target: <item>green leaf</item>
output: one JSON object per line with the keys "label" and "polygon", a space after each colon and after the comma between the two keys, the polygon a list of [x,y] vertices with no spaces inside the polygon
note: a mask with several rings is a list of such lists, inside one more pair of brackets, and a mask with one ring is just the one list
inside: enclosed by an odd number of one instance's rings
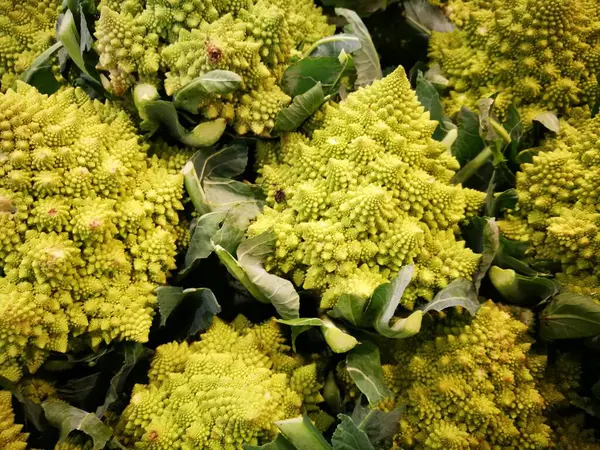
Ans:
{"label": "green leaf", "polygon": [[119,370],[111,379],[104,403],[96,409],[96,417],[101,418],[108,409],[111,404],[118,400],[119,394],[124,390],[126,381],[134,367],[139,361],[149,354],[142,344],[135,342],[127,342],[123,344],[123,364]]}
{"label": "green leaf", "polygon": [[440,142],[448,132],[448,131],[445,127],[443,112],[443,108],[438,90],[435,87],[431,82],[427,80],[421,71],[419,71],[417,77],[417,82],[415,91],[420,102],[430,114],[430,119],[438,122],[438,126],[434,132],[432,137]]}
{"label": "green leaf", "polygon": [[497,266],[492,266],[489,272],[490,281],[508,303],[523,306],[534,306],[539,303],[545,301],[559,292],[560,286],[558,282],[551,279],[538,276],[527,276],[521,275],[510,269],[503,269]]}
{"label": "green leaf", "polygon": [[518,193],[515,189],[511,188],[495,196],[492,205],[491,211],[487,212],[490,217],[500,217],[504,211],[515,208],[517,204],[518,200]]}
{"label": "green leaf", "polygon": [[598,74],[596,78],[596,98],[591,110],[591,118],[593,118],[597,115],[600,110],[600,74]]}
{"label": "green leaf", "polygon": [[384,379],[381,366],[379,350],[372,342],[364,341],[357,346],[346,356],[346,368],[350,376],[360,390],[367,398],[370,405],[375,405],[386,398],[391,397],[393,394],[387,386]]}
{"label": "green leaf", "polygon": [[399,1],[400,0],[321,0],[321,3],[325,6],[331,6],[351,9],[357,12],[362,17],[366,16],[379,10],[385,10],[390,5]]}
{"label": "green leaf", "polygon": [[299,317],[299,296],[291,282],[280,277],[268,273],[262,266],[262,262],[266,256],[273,253],[276,240],[276,235],[272,232],[267,232],[252,238],[247,239],[240,244],[237,250],[237,257],[240,265],[250,280],[259,290],[265,299],[274,306],[281,317],[285,319],[293,319]]}
{"label": "green leaf", "polygon": [[20,75],[19,79],[24,82],[36,87],[40,93],[49,95],[57,91],[61,85],[56,79],[53,73],[52,66],[50,59],[57,51],[63,47],[62,42],[57,42],[39,55],[29,67]]}
{"label": "green leaf", "polygon": [[322,319],[314,318],[300,318],[285,320],[277,319],[278,322],[292,327],[292,342],[293,350],[296,351],[295,342],[298,335],[314,327],[319,327],[327,343],[333,352],[338,353],[345,353],[353,349],[359,343],[356,339],[336,326],[329,318],[323,317]]}
{"label": "green leaf", "polygon": [[69,56],[82,72],[92,79],[99,81],[95,73],[91,74],[86,65],[80,43],[80,37],[73,14],[71,10],[67,10],[64,14],[58,26],[57,37],[66,50]]}
{"label": "green leaf", "polygon": [[2,376],[0,376],[0,386],[2,389],[10,391],[15,398],[19,401],[23,408],[25,415],[26,422],[30,422],[36,429],[41,432],[45,431],[48,427],[44,414],[44,412],[40,404],[34,402],[29,398],[24,396],[16,383],[13,382]]}
{"label": "green leaf", "polygon": [[377,287],[367,305],[364,315],[364,319],[367,323],[372,324],[379,334],[386,337],[396,339],[403,339],[414,335],[419,332],[423,313],[422,311],[415,311],[407,318],[395,320],[391,326],[390,323],[398,306],[404,292],[411,280],[414,270],[414,265],[409,265],[402,268],[396,277],[390,283],[386,283]]}
{"label": "green leaf", "polygon": [[351,54],[361,48],[361,43],[358,37],[343,33],[330,36],[321,39],[313,44],[310,50],[305,53],[312,57],[334,57],[337,59],[342,51],[347,54]]}
{"label": "green leaf", "polygon": [[407,21],[416,28],[427,35],[431,35],[432,31],[441,32],[450,32],[454,30],[454,27],[448,18],[444,14],[441,9],[434,6],[426,0],[408,0],[404,2],[405,14]]}
{"label": "green leaf", "polygon": [[478,293],[483,279],[488,271],[494,260],[499,249],[500,244],[499,239],[499,230],[494,218],[490,219],[486,219],[486,223],[483,229],[483,250],[481,260],[478,268],[473,277],[473,282],[475,287],[476,293]]}
{"label": "green leaf", "polygon": [[279,112],[276,118],[276,123],[274,128],[274,132],[290,132],[295,130],[319,108],[324,103],[325,99],[324,91],[320,82],[301,95],[294,97],[291,105]]}
{"label": "green leaf", "polygon": [[538,115],[532,120],[542,124],[545,128],[554,133],[558,134],[560,131],[560,124],[559,120],[555,114],[551,112],[545,112]]}
{"label": "green leaf", "polygon": [[314,327],[321,327],[323,323],[320,319],[316,318],[298,318],[294,319],[285,320],[277,319],[277,323],[278,322],[292,327],[292,347],[294,352],[296,352],[296,340],[299,335],[304,332]]}
{"label": "green leaf", "polygon": [[211,94],[227,94],[235,91],[241,86],[242,78],[237,74],[233,72],[224,70],[214,70],[196,78],[187,84],[174,95],[174,107],[196,114],[199,112],[199,106],[204,98]]}
{"label": "green leaf", "polygon": [[339,413],[342,409],[343,404],[340,390],[336,382],[335,370],[330,370],[326,378],[323,388],[323,396],[327,405],[333,413]]}
{"label": "green leaf", "polygon": [[307,416],[303,416],[281,421],[276,421],[275,424],[291,444],[298,450],[331,450],[332,448],[327,442],[320,432],[318,431]]}
{"label": "green leaf", "polygon": [[375,408],[363,407],[359,399],[352,413],[352,420],[358,428],[364,431],[367,435],[371,444],[375,445],[384,440],[393,437],[398,431],[399,423],[403,410],[401,406],[389,412],[385,412]]}
{"label": "green leaf", "polygon": [[337,55],[335,56],[311,56],[303,59],[289,66],[284,73],[280,85],[283,91],[291,97],[301,96],[320,83],[324,96],[332,94],[336,92],[339,86],[340,81],[347,71],[348,66],[347,61],[341,62]]}
{"label": "green leaf", "polygon": [[[193,308],[193,315],[189,315],[190,323],[185,329],[186,337],[196,335],[199,331],[207,329],[212,324],[212,317],[221,312],[221,308],[212,291],[206,288],[192,288],[184,289],[180,287],[170,286],[159,286],[157,291],[159,310],[161,317],[160,326],[165,326],[169,317],[184,301],[190,301]],[[183,328],[179,323],[179,328]]]}
{"label": "green leaf", "polygon": [[112,435],[112,430],[93,414],[71,406],[63,402],[56,400],[44,401],[42,405],[46,417],[50,424],[60,429],[60,438],[59,442],[63,442],[72,431],[80,431],[92,438],[93,444],[93,450],[99,450],[103,449]]}
{"label": "green leaf", "polygon": [[274,441],[268,443],[261,446],[256,446],[245,444],[242,445],[243,450],[296,450],[294,446],[281,434],[278,434]]}
{"label": "green leaf", "polygon": [[477,156],[484,148],[485,144],[479,133],[479,120],[478,115],[474,113],[465,107],[462,107],[457,116],[458,126],[458,135],[452,147],[452,153],[457,159],[462,166]]}
{"label": "green leaf", "polygon": [[60,399],[67,402],[82,405],[86,404],[94,393],[100,382],[103,375],[101,372],[97,372],[90,375],[79,378],[70,378],[64,385],[57,389]]}
{"label": "green leaf", "polygon": [[438,312],[451,307],[461,306],[468,310],[471,315],[475,315],[480,306],[474,284],[470,281],[463,278],[460,278],[453,281],[445,288],[440,291],[423,309],[423,313],[434,310]]}
{"label": "green leaf", "polygon": [[340,413],[338,416],[340,423],[335,430],[332,437],[332,443],[334,450],[374,450],[374,448],[371,444],[366,433],[357,427],[349,416]]}
{"label": "green leaf", "polygon": [[546,340],[585,338],[600,335],[600,304],[596,302],[592,299],[575,293],[566,292],[557,295],[543,311],[540,317],[540,331],[541,337]]}
{"label": "green leaf", "polygon": [[343,294],[338,300],[335,307],[327,313],[332,317],[345,320],[354,326],[360,328],[371,324],[365,324],[363,316],[366,304],[368,300],[353,294]]}
{"label": "green leaf", "polygon": [[344,27],[345,32],[358,38],[362,47],[353,53],[357,74],[357,78],[355,84],[357,87],[369,85],[374,81],[382,78],[382,72],[379,57],[367,28],[356,12],[343,8],[335,8],[335,13],[339,16],[344,17],[348,23]]}

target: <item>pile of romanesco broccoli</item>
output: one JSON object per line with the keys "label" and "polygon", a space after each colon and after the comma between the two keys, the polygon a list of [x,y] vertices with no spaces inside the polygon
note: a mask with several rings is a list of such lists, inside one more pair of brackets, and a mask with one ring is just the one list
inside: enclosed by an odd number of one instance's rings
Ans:
{"label": "pile of romanesco broccoli", "polygon": [[600,17],[598,0],[415,0],[380,2],[353,0],[83,0],[37,1],[0,1],[0,449],[15,450],[274,450],[600,450],[600,257]]}

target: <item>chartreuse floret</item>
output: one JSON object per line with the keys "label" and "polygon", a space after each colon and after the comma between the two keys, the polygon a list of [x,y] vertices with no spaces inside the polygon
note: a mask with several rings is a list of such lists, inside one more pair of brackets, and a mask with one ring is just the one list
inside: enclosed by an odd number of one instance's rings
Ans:
{"label": "chartreuse floret", "polygon": [[321,307],[332,308],[341,294],[348,293],[368,298],[378,285],[392,279],[403,265],[416,263],[415,275],[403,298],[403,304],[411,308],[417,298],[430,300],[436,291],[458,277],[471,278],[481,257],[469,250],[457,236],[459,223],[482,204],[484,194],[450,184],[450,179],[460,166],[443,145],[431,138],[436,125],[418,101],[403,71],[400,67],[386,78],[352,94],[338,106],[328,106],[324,113],[323,124],[308,137],[296,132],[285,136],[278,151],[269,144],[258,148],[260,180],[267,195],[267,208],[248,229],[251,236],[272,229],[277,237],[276,249],[266,260],[267,270],[290,277],[297,285],[323,293]]}
{"label": "chartreuse floret", "polygon": [[15,418],[12,406],[12,394],[8,391],[0,391],[0,447],[4,450],[25,450],[27,447],[27,442],[28,434],[24,433],[21,433],[23,426],[14,422]]}
{"label": "chartreuse floret", "polygon": [[573,132],[568,132],[546,143],[534,157],[532,163],[522,164],[522,171],[517,174],[518,203],[516,209],[509,214],[505,220],[499,222],[500,231],[508,238],[530,243],[529,253],[536,259],[553,261],[561,266],[557,278],[572,291],[598,298],[600,294],[600,215],[598,211],[598,199],[600,192],[600,117],[585,121],[583,126]]}
{"label": "chartreuse floret", "polygon": [[414,337],[397,341],[394,356],[395,364],[383,365],[384,374],[395,397],[396,407],[401,405],[406,409],[400,420],[400,431],[395,437],[395,448],[414,449],[480,449],[484,448],[543,449],[552,447],[551,429],[545,422],[543,413],[548,404],[538,389],[538,383],[545,371],[546,356],[535,355],[529,351],[533,341],[527,334],[527,326],[490,302],[483,305],[473,319],[466,311],[444,314]]}
{"label": "chartreuse floret", "polygon": [[19,82],[17,90],[0,95],[0,341],[0,375],[17,381],[25,369],[34,373],[51,351],[66,352],[73,338],[79,337],[95,347],[103,341],[121,340],[146,341],[156,299],[154,292],[156,286],[165,282],[170,270],[174,269],[178,238],[182,235],[178,213],[183,207],[181,201],[183,193],[182,176],[173,170],[174,161],[162,161],[157,155],[149,159],[147,144],[142,144],[128,115],[113,106],[90,100],[82,90],[67,88],[51,96],[42,95],[34,88]]}
{"label": "chartreuse floret", "polygon": [[295,417],[306,411],[318,412],[316,404],[322,401],[315,363],[304,366],[302,360],[291,355],[277,324],[274,319],[260,325],[250,325],[245,318],[238,318],[230,325],[215,317],[209,330],[200,336],[200,340],[191,344],[184,343],[171,343],[158,347],[149,372],[149,385],[135,385],[130,402],[115,429],[116,435],[123,444],[143,450],[241,449],[243,444],[259,445],[271,440],[279,433],[274,421]]}
{"label": "chartreuse floret", "polygon": [[540,113],[549,110],[569,116],[582,108],[593,104],[597,93],[596,77],[600,70],[600,36],[598,32],[600,4],[597,0],[476,0],[449,0],[445,7],[458,29],[448,33],[433,32],[429,52],[432,62],[440,65],[444,76],[449,80],[450,93],[444,101],[448,113],[456,114],[462,106],[476,108],[478,100],[499,92],[496,102],[496,111],[500,118],[504,117],[510,104],[514,103],[527,123]]}
{"label": "chartreuse floret", "polygon": [[55,41],[55,32],[56,23],[62,2],[58,0],[1,0],[0,5],[0,67],[1,87],[3,91],[13,86],[18,76],[28,68],[38,56],[51,46]]}
{"label": "chartreuse floret", "polygon": [[122,95],[137,82],[149,83],[159,87],[164,71],[164,87],[168,95],[174,95],[194,79],[214,70],[227,70],[237,73],[242,79],[242,86],[238,91],[225,95],[214,94],[205,96],[197,107],[206,118],[224,118],[233,125],[239,134],[253,133],[267,136],[273,127],[276,114],[292,100],[276,84],[293,56],[298,55],[303,48],[334,32],[334,27],[328,25],[325,17],[311,0],[238,0],[234,1],[218,0],[134,0],[120,4],[113,1],[101,0],[100,7],[101,14],[96,26],[96,48],[100,57],[100,69],[108,72],[111,90],[118,95]]}

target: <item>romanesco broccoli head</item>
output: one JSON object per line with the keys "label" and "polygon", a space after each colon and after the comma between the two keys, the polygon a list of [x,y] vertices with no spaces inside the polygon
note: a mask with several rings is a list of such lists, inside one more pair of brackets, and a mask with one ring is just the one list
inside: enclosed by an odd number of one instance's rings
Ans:
{"label": "romanesco broccoli head", "polygon": [[66,352],[71,339],[79,336],[95,347],[101,342],[124,339],[143,342],[147,339],[156,299],[154,292],[156,286],[165,282],[169,271],[174,268],[180,226],[178,213],[182,209],[183,177],[156,156],[150,159],[127,114],[108,104],[92,101],[79,89],[68,88],[50,96],[41,95],[36,89],[19,82],[18,89],[0,95],[0,258],[0,375],[18,380],[26,367],[32,373],[40,366],[50,351]]}
{"label": "romanesco broccoli head", "polygon": [[121,442],[139,449],[169,450],[176,449],[241,449],[243,444],[258,445],[271,440],[279,433],[273,422],[300,415],[304,411],[317,411],[316,403],[323,402],[315,364],[304,365],[298,357],[291,355],[277,324],[273,318],[264,324],[239,327],[245,321],[237,320],[230,325],[214,317],[212,326],[195,343],[170,343],[157,348],[149,374],[149,384],[134,386],[130,402],[114,431]]}
{"label": "romanesco broccoli head", "polygon": [[28,434],[26,433],[21,433],[23,426],[14,422],[15,418],[12,406],[12,394],[8,391],[1,390],[0,393],[0,448],[7,450],[26,450]]}
{"label": "romanesco broccoli head", "polygon": [[457,236],[458,224],[482,204],[484,194],[451,184],[450,179],[460,166],[444,146],[430,137],[437,126],[418,101],[403,71],[401,67],[386,78],[354,93],[338,105],[327,107],[322,124],[310,137],[295,132],[285,136],[278,151],[267,143],[258,148],[260,180],[267,195],[267,206],[248,230],[251,236],[272,229],[277,237],[276,248],[266,261],[267,270],[291,277],[296,285],[322,293],[322,308],[332,308],[341,294],[350,293],[368,298],[377,286],[391,279],[405,264],[416,263],[415,274],[402,302],[410,308],[418,297],[430,300],[436,291],[458,277],[471,278],[478,265],[480,256],[472,252]]}
{"label": "romanesco broccoli head", "polygon": [[518,203],[516,209],[509,214],[505,220],[499,221],[499,229],[507,238],[530,243],[529,254],[539,260],[553,261],[561,267],[557,278],[572,291],[598,298],[600,294],[600,215],[598,211],[598,197],[600,193],[600,117],[586,121],[579,129],[573,130],[568,129],[557,138],[547,141],[530,163],[524,164],[517,176]]}
{"label": "romanesco broccoli head", "polygon": [[14,85],[18,76],[28,68],[38,56],[51,46],[55,41],[55,28],[62,2],[58,0],[1,0],[0,5],[0,67],[1,87],[4,92]]}
{"label": "romanesco broccoli head", "polygon": [[291,99],[276,85],[293,56],[300,54],[300,50],[323,37],[332,34],[335,28],[328,25],[325,17],[311,0],[245,0],[235,1],[213,0],[152,0],[148,1],[132,0],[121,3],[108,0],[101,0],[100,7],[101,14],[96,26],[97,48],[100,58],[100,69],[108,72],[111,89],[120,96],[138,82],[159,85],[159,72],[164,72],[164,87],[168,95],[173,95],[193,80],[213,70],[227,70],[237,73],[242,79],[242,87],[235,92],[227,95],[214,94],[205,96],[198,106],[204,116],[211,119],[221,117],[231,123],[239,134],[253,133],[267,136],[275,124],[275,117],[280,110],[288,105]]}
{"label": "romanesco broccoli head", "polygon": [[448,33],[434,32],[430,44],[429,54],[433,63],[440,65],[444,76],[449,79],[450,93],[444,101],[448,113],[455,115],[463,105],[476,110],[478,100],[499,92],[495,102],[496,113],[502,120],[511,102],[518,108],[527,123],[541,112],[551,110],[568,116],[579,107],[593,104],[597,93],[596,75],[600,70],[600,36],[598,32],[600,4],[597,0],[476,0],[449,0],[445,9],[459,29]]}
{"label": "romanesco broccoli head", "polygon": [[538,380],[543,376],[547,357],[530,353],[532,339],[527,336],[527,326],[489,301],[482,306],[473,319],[467,312],[454,311],[433,322],[412,338],[396,341],[395,364],[383,366],[385,376],[396,398],[396,406],[403,405],[406,409],[400,420],[400,429],[395,438],[396,448],[413,449],[471,449],[492,448],[545,449],[551,447],[551,431],[543,415],[546,403],[537,386]]}

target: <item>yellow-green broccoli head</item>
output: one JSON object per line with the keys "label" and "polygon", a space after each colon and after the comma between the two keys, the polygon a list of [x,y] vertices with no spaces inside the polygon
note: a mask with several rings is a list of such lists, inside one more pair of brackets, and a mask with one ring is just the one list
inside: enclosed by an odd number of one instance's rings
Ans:
{"label": "yellow-green broccoli head", "polygon": [[[279,433],[274,421],[295,417],[306,411],[317,411],[316,403],[322,402],[315,364],[303,365],[302,361],[290,355],[278,325],[273,319],[261,325],[246,325],[241,329],[239,319],[230,325],[214,317],[212,326],[194,343],[171,343],[158,347],[149,372],[149,384],[134,386],[130,403],[123,413],[115,432],[121,442],[139,449],[239,449],[244,444],[258,445],[271,440]],[[283,357],[290,362],[282,371],[279,364]]]}
{"label": "yellow-green broccoli head", "polygon": [[403,304],[411,308],[417,298],[430,300],[436,291],[458,277],[471,278],[481,258],[465,247],[464,242],[457,238],[458,224],[481,206],[484,195],[449,183],[459,165],[444,146],[431,138],[436,125],[418,101],[401,67],[384,79],[354,93],[338,105],[327,107],[321,127],[313,131],[311,139],[297,132],[285,136],[278,152],[269,144],[259,148],[259,180],[267,195],[267,208],[248,229],[251,236],[272,229],[277,237],[276,249],[266,260],[266,270],[289,276],[298,285],[322,294],[322,307],[332,308],[340,294],[349,293],[368,298],[377,286],[393,277],[403,265],[416,263],[415,276],[404,297]]}
{"label": "yellow-green broccoli head", "polygon": [[156,286],[165,282],[170,270],[175,269],[176,241],[181,233],[178,213],[182,209],[183,183],[181,174],[176,173],[157,157],[148,158],[146,145],[141,142],[128,116],[111,105],[90,100],[82,90],[67,88],[51,96],[40,95],[35,88],[19,83],[17,90],[0,95],[0,303],[0,375],[17,381],[26,367],[31,373],[40,367],[49,351],[66,352],[71,338],[82,336],[93,346],[117,339],[145,342],[152,319]]}
{"label": "yellow-green broccoli head", "polygon": [[452,312],[431,324],[414,337],[396,341],[395,364],[383,366],[385,376],[396,398],[396,406],[403,406],[405,411],[400,420],[400,429],[395,438],[397,448],[414,449],[453,449],[512,448],[544,449],[551,447],[551,431],[543,415],[546,403],[536,384],[544,373],[546,357],[528,352],[533,341],[527,336],[527,326],[490,302],[482,306],[474,319],[466,312]]}
{"label": "yellow-green broccoli head", "polygon": [[21,433],[23,426],[14,422],[15,418],[12,406],[12,394],[8,391],[0,391],[0,448],[7,450],[26,450],[28,434],[26,433]]}
{"label": "yellow-green broccoli head", "polygon": [[433,63],[440,65],[444,76],[449,79],[449,94],[444,101],[448,114],[455,115],[462,105],[476,109],[478,100],[499,92],[495,105],[500,118],[504,117],[510,104],[514,103],[528,123],[539,113],[549,110],[569,116],[573,107],[592,105],[597,93],[596,75],[600,69],[600,36],[596,30],[600,3],[596,0],[543,0],[479,1],[449,0],[446,10],[458,29],[449,33],[434,32],[430,42],[429,55]]}
{"label": "yellow-green broccoli head", "polygon": [[55,41],[55,28],[62,2],[58,0],[2,0],[0,4],[0,67],[1,87],[3,92],[14,85],[18,76],[28,68],[38,56],[51,46]]}
{"label": "yellow-green broccoli head", "polygon": [[505,220],[499,222],[500,231],[510,239],[526,242],[531,245],[529,254],[536,259],[556,262],[560,267],[557,278],[573,291],[598,298],[600,294],[600,215],[597,210],[597,201],[600,191],[600,117],[586,121],[578,130],[568,130],[557,138],[549,141],[542,147],[531,163],[522,165],[522,171],[517,174],[518,205]]}
{"label": "yellow-green broccoli head", "polygon": [[235,92],[225,95],[214,94],[206,96],[198,106],[204,116],[211,119],[221,117],[231,123],[239,134],[253,133],[267,136],[275,124],[275,115],[292,100],[276,85],[293,56],[300,54],[299,50],[334,32],[335,28],[327,24],[326,18],[311,0],[288,1],[280,0],[242,0],[233,2],[216,0],[192,1],[191,0],[131,2],[120,5],[104,0],[99,3],[101,14],[96,26],[97,48],[100,58],[100,69],[108,72],[111,88],[118,95],[122,95],[137,82],[159,84],[159,71],[165,74],[164,87],[168,95],[173,95],[194,79],[213,70],[226,70],[236,72],[242,79],[242,87]]}

